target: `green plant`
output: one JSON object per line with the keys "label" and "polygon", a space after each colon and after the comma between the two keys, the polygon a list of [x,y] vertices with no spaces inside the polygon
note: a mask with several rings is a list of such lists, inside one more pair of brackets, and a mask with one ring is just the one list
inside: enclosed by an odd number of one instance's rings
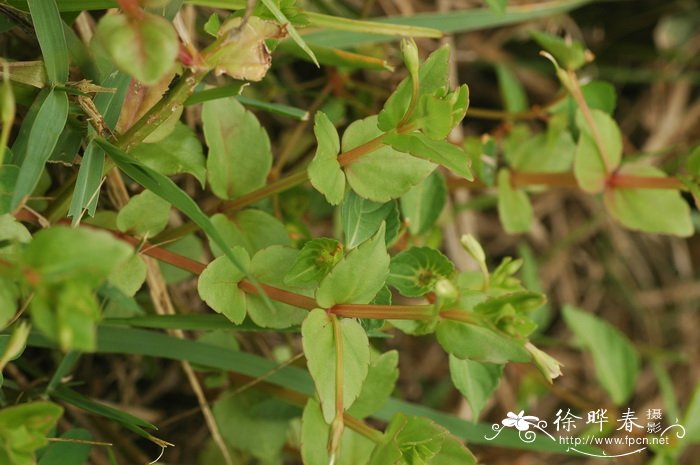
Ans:
{"label": "green plant", "polygon": [[[0,422],[0,464],[82,464],[94,442],[86,431],[70,428],[63,443],[55,432],[65,407],[103,417],[164,448],[173,445],[152,433],[158,425],[85,396],[71,375],[84,354],[129,354],[178,360],[197,399],[212,441],[201,463],[279,463],[284,445],[291,444],[305,464],[469,464],[477,460],[459,437],[481,444],[489,426],[472,424],[391,398],[399,375],[397,350],[379,351],[383,339],[395,329],[412,336],[432,335],[449,357],[450,376],[478,419],[509,363],[531,363],[549,383],[562,374],[559,362],[533,344],[547,301],[534,280],[518,277],[525,260],[503,257],[495,267],[473,235],[459,240],[474,269],[461,269],[442,252],[437,223],[451,188],[496,188],[498,214],[505,232],[529,231],[534,215],[529,196],[546,188],[577,187],[590,194],[602,194],[606,212],[626,228],[652,233],[692,236],[691,210],[681,192],[697,193],[698,153],[689,156],[685,174],[669,176],[645,157],[623,158],[623,139],[614,117],[615,89],[600,80],[582,86],[576,72],[592,59],[582,43],[534,33],[562,84],[561,98],[543,110],[544,131],[514,121],[505,138],[469,138],[457,144],[447,140],[469,111],[470,88],[449,85],[451,47],[440,46],[422,61],[415,41],[403,38],[400,50],[406,74],[376,113],[361,111],[347,125],[336,107],[322,102],[354,69],[387,70],[390,65],[374,56],[342,50],[363,41],[403,36],[437,38],[443,33],[424,24],[396,24],[347,19],[303,10],[292,1],[264,0],[258,3],[194,0],[188,4],[233,10],[224,16],[217,9],[201,27],[205,36],[194,39],[181,14],[182,1],[126,0],[92,2],[77,0],[13,0],[0,4],[8,28],[33,22],[42,62],[3,61],[0,226],[0,367],[12,366],[14,375],[4,380]],[[567,306],[563,318],[593,355],[597,378],[619,408],[629,400],[639,371],[639,353],[622,334],[594,316]],[[311,111],[239,94],[249,81],[261,81],[270,70],[272,50],[333,70]],[[561,2],[530,11],[505,8],[505,2],[491,1],[476,27],[522,21],[575,7],[581,2]],[[281,148],[251,108],[312,123],[314,138],[304,141],[304,122]],[[234,333],[278,334],[287,341],[267,358],[241,350]],[[511,117],[525,111],[521,88],[506,66],[497,70]],[[192,306],[214,310],[192,311],[172,301],[173,285],[197,280]],[[85,11],[119,6],[98,19],[92,40],[78,36],[70,24],[96,18]],[[334,237],[319,237],[312,223],[321,218],[334,218]],[[31,346],[52,353],[50,376],[40,370]],[[524,447],[513,433],[494,438],[496,446]],[[567,448],[538,439],[530,447],[564,453]],[[309,24],[335,34],[301,33]],[[657,457],[679,457],[683,445]],[[34,374],[37,380],[25,384],[22,371]],[[370,417],[387,422],[381,429]]]}

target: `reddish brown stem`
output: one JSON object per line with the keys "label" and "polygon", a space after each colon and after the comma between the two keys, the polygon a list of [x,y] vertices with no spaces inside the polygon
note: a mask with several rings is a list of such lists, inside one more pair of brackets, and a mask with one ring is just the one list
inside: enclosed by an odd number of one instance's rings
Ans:
{"label": "reddish brown stem", "polygon": [[381,134],[375,138],[355,148],[340,154],[338,158],[340,165],[344,167],[363,156],[379,148],[383,145],[382,140],[385,134]]}
{"label": "reddish brown stem", "polygon": [[[268,285],[262,283],[258,283],[268,297],[274,300],[301,308],[311,310],[319,307],[314,299]],[[238,287],[246,293],[254,294],[258,294],[258,292],[251,282],[244,279],[239,282]]]}
{"label": "reddish brown stem", "polygon": [[143,18],[144,12],[138,0],[117,0],[117,2],[124,13],[132,20],[139,20]]}
{"label": "reddish brown stem", "polygon": [[432,305],[385,305],[363,304],[338,304],[329,309],[329,313],[339,316],[346,317],[362,318],[383,319],[418,320],[428,320],[432,318]]}

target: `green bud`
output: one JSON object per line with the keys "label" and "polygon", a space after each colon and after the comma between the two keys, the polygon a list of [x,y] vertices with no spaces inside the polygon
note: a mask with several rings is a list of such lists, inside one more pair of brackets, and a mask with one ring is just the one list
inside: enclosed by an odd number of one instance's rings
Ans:
{"label": "green bud", "polygon": [[479,263],[485,263],[486,259],[484,251],[482,247],[476,239],[470,234],[462,235],[461,242],[462,245],[469,254]]}
{"label": "green bud", "polygon": [[562,364],[545,352],[535,347],[532,343],[528,342],[525,347],[531,354],[536,365],[541,372],[550,383],[556,378],[562,375],[561,368]]}
{"label": "green bud", "polygon": [[403,56],[405,64],[409,72],[413,79],[417,79],[420,65],[420,61],[417,47],[415,43],[412,39],[403,39],[401,43],[401,49]]}

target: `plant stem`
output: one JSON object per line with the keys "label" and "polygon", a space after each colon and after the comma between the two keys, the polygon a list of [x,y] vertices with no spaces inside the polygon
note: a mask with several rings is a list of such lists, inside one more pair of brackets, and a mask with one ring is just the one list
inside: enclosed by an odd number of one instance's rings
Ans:
{"label": "plant stem", "polygon": [[384,133],[361,145],[346,152],[342,153],[338,156],[338,161],[342,167],[344,167],[361,157],[379,148],[383,145],[382,140],[386,134]]}
{"label": "plant stem", "polygon": [[337,304],[328,310],[330,314],[345,317],[381,319],[414,320],[430,320],[433,316],[433,305],[386,305],[364,304]]}
{"label": "plant stem", "polygon": [[343,364],[343,336],[339,319],[333,314],[329,315],[333,328],[335,347],[335,359],[336,363],[335,384],[335,417],[332,422],[328,445],[329,455],[331,458],[331,463],[334,463],[334,458],[338,451],[340,444],[344,427],[343,415],[344,413],[344,397],[343,386],[344,380],[343,373],[344,369]]}
{"label": "plant stem", "polygon": [[[308,310],[312,310],[319,307],[315,300],[309,297],[298,294],[261,283],[258,283],[268,297],[274,300]],[[238,287],[245,292],[251,294],[258,294],[258,292],[250,281],[244,279],[239,282]]]}
{"label": "plant stem", "polygon": [[601,160],[605,168],[606,174],[610,175],[614,168],[611,165],[610,155],[600,133],[599,129],[594,120],[590,109],[581,90],[575,71],[567,70],[570,84],[569,90],[580,109],[584,118],[589,126],[601,157]]}

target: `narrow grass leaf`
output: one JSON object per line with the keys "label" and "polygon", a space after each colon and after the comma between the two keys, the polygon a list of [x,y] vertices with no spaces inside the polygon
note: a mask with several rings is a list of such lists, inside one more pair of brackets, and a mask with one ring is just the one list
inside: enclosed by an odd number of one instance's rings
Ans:
{"label": "narrow grass leaf", "polygon": [[63,28],[63,23],[58,10],[55,0],[28,0],[28,4],[42,53],[47,74],[49,81],[55,84],[64,84],[68,78],[69,66],[69,55]]}
{"label": "narrow grass leaf", "polygon": [[46,162],[51,155],[54,149],[67,120],[69,107],[66,92],[55,90],[47,94],[39,109],[29,134],[26,156],[20,168],[15,191],[11,203],[11,209],[17,208],[26,196],[32,192],[38,183]]}

